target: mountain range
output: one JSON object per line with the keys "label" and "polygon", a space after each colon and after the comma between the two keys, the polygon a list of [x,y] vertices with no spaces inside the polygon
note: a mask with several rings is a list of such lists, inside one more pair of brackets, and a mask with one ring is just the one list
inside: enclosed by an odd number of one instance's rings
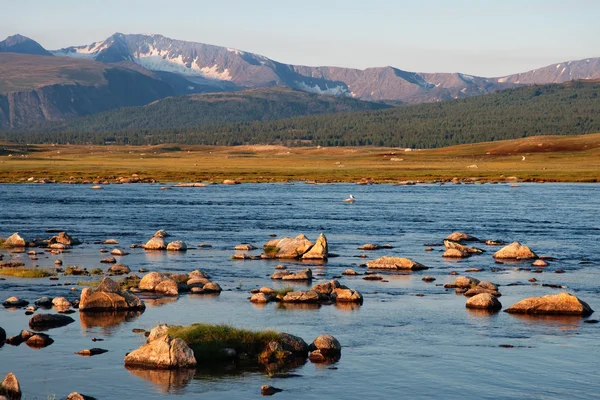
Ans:
{"label": "mountain range", "polygon": [[[410,72],[389,66],[363,69],[301,66],[281,63],[260,55],[230,48],[171,39],[160,35],[116,33],[105,40],[86,45],[69,47],[56,50],[47,50],[33,40],[20,35],[11,36],[0,44],[0,72],[0,127],[19,127],[46,120],[53,120],[97,113],[113,108],[140,105],[169,96],[260,88],[283,87],[319,94],[353,98],[366,101],[393,104],[409,104],[442,101],[479,95],[524,85],[558,83],[574,80],[600,78],[600,58],[563,62],[523,73],[499,77],[486,78],[460,73],[428,73]],[[114,79],[107,79],[107,74],[119,75],[121,84],[126,84],[130,91],[141,92],[140,97],[129,93],[122,99],[115,91]],[[66,80],[62,70],[68,70],[70,78]],[[32,71],[23,70],[25,64],[32,66]],[[22,53],[20,58],[8,53]],[[86,103],[82,107],[74,103]],[[107,97],[101,101],[104,92]]]}

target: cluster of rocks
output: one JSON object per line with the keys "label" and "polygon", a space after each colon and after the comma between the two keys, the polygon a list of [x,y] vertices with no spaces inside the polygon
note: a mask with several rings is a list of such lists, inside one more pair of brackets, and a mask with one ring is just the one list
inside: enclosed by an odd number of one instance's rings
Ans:
{"label": "cluster of rocks", "polygon": [[[196,354],[182,338],[174,338],[169,335],[169,326],[164,324],[153,328],[147,338],[146,343],[139,348],[127,354],[124,361],[126,368],[166,369],[187,369],[197,367],[197,357],[202,358],[202,354]],[[285,363],[293,360],[297,357],[304,359],[308,358],[313,362],[319,363],[339,360],[342,346],[336,338],[327,334],[319,336],[309,345],[301,338],[287,333],[279,333],[277,339],[268,342],[259,354],[245,354],[246,357],[256,357],[256,361],[260,364]],[[235,359],[241,356],[235,348],[221,348],[219,354],[226,355],[225,359]]]}
{"label": "cluster of rocks", "polygon": [[47,239],[43,239],[37,238],[31,241],[27,241],[16,232],[7,238],[3,243],[3,247],[7,248],[11,248],[40,247],[46,247],[50,249],[61,250],[65,250],[70,248],[73,246],[81,244],[81,241],[71,236],[67,232],[61,231],[58,234]]}
{"label": "cluster of rocks", "polygon": [[163,230],[158,230],[153,236],[146,244],[140,246],[146,250],[156,250],[179,251],[187,251],[187,245],[184,241],[178,240],[167,243],[164,238],[171,236],[167,232]]}
{"label": "cluster of rocks", "polygon": [[156,272],[151,272],[145,275],[140,281],[136,291],[141,292],[148,292],[168,296],[177,296],[181,293],[186,292],[190,292],[196,294],[218,294],[223,290],[218,283],[211,281],[208,275],[201,271],[196,270],[186,274],[167,274]]}
{"label": "cluster of rocks", "polygon": [[261,258],[268,259],[298,259],[323,260],[328,258],[328,245],[325,235],[321,233],[314,244],[308,239],[305,235],[301,234],[294,238],[286,237],[286,238],[270,240],[264,244]]}
{"label": "cluster of rocks", "polygon": [[271,302],[296,303],[313,303],[321,304],[344,303],[352,303],[363,304],[363,297],[361,293],[346,286],[342,285],[336,279],[329,282],[315,285],[313,288],[307,291],[291,291],[283,293],[279,293],[272,288],[264,287],[253,293],[250,301],[254,303],[265,304]]}
{"label": "cluster of rocks", "polygon": [[139,348],[127,354],[124,361],[126,367],[134,368],[139,367],[143,368],[164,369],[177,369],[194,368],[198,364],[191,348],[180,338],[174,338],[168,335],[168,325],[160,325],[151,330],[150,334],[147,339],[146,343]]}

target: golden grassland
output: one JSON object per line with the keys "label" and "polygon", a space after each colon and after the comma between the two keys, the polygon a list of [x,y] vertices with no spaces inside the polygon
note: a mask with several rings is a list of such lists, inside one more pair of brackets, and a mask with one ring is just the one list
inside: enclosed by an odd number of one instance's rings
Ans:
{"label": "golden grassland", "polygon": [[370,180],[376,182],[395,182],[407,180],[437,180],[477,178],[481,180],[499,180],[516,176],[520,180],[574,182],[597,182],[600,178],[600,133],[576,136],[540,136],[507,141],[490,142],[433,149],[408,151],[398,148],[354,147],[293,147],[262,145],[227,147],[172,145],[146,146],[23,145],[0,144],[0,182],[10,183],[25,182],[30,178],[63,181],[106,180],[138,174],[141,179],[154,179],[159,182],[193,182],[208,181],[219,182],[225,179],[233,179],[240,182],[278,182],[294,180],[314,180],[322,182],[352,182],[360,180]]}

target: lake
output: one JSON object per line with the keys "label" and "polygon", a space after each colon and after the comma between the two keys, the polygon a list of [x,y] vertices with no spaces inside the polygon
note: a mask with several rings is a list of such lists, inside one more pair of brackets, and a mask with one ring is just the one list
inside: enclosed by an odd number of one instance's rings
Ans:
{"label": "lake", "polygon": [[[158,184],[106,185],[103,190],[91,190],[89,185],[0,185],[0,236],[6,237],[17,231],[27,239],[53,236],[45,229],[63,229],[84,243],[58,256],[46,254],[31,262],[26,254],[4,253],[4,257],[51,268],[58,257],[66,265],[107,268],[99,249],[115,247],[93,243],[113,237],[125,250],[133,243],[144,243],[160,228],[188,244],[189,251],[176,254],[131,249],[129,255],[117,258],[131,268],[173,272],[205,271],[225,289],[219,296],[180,295],[178,299],[148,300],[145,313],[129,319],[95,320],[74,313],[75,323],[48,331],[55,343],[38,351],[25,346],[0,346],[0,376],[12,371],[19,379],[25,398],[62,398],[74,391],[99,398],[259,398],[261,385],[268,384],[285,390],[275,397],[290,399],[356,398],[467,399],[587,399],[600,396],[597,368],[600,354],[600,324],[587,324],[582,317],[533,317],[469,312],[465,307],[466,298],[441,285],[454,280],[451,271],[498,283],[504,309],[523,298],[561,292],[541,284],[560,284],[579,297],[600,313],[600,186],[591,184],[449,185],[310,185],[298,183],[225,185],[161,190]],[[225,323],[241,328],[273,329],[301,336],[309,343],[321,333],[333,334],[343,345],[341,360],[331,366],[308,362],[292,370],[288,378],[271,377],[265,371],[203,366],[190,375],[173,372],[131,372],[123,367],[124,354],[139,347],[145,339],[132,328],[150,329],[159,323],[188,324],[196,322]],[[330,252],[340,255],[323,263],[282,262],[292,270],[310,267],[316,278],[312,284],[328,281],[349,267],[363,273],[362,263],[384,255],[404,256],[430,267],[430,270],[405,274],[380,272],[388,282],[366,281],[360,276],[339,278],[340,282],[363,293],[364,305],[305,307],[271,303],[262,307],[249,303],[249,290],[266,285],[279,289],[290,284],[270,280],[278,260],[231,260],[236,243],[249,242],[261,249],[272,233],[280,237],[304,234],[314,241],[322,231],[327,236]],[[491,255],[499,248],[476,243],[487,252],[459,261],[442,259],[443,246],[426,253],[426,243],[440,243],[453,231],[467,232],[480,238],[525,243],[538,254],[557,258],[539,274],[525,270],[532,262],[495,264]],[[78,298],[78,277],[63,276],[57,281],[8,278],[0,282],[1,300],[13,295],[32,301],[44,295]],[[10,337],[29,327],[25,311],[0,309],[0,324]],[[98,346],[110,351],[95,357],[81,357],[73,352]],[[367,252],[356,249],[364,243],[392,244],[393,248]],[[354,204],[341,202],[351,193],[358,199]],[[437,278],[432,284],[421,281],[426,274]],[[467,268],[483,268],[482,272],[465,274]],[[302,290],[312,285],[297,283],[294,287]],[[199,243],[211,244],[211,248],[196,248]],[[94,344],[92,337],[105,339]]]}

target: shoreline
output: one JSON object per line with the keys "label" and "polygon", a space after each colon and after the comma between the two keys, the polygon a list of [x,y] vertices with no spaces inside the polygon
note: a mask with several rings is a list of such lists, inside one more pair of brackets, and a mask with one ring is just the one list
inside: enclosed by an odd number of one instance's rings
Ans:
{"label": "shoreline", "polygon": [[369,147],[290,147],[272,145],[224,146],[160,145],[154,146],[38,145],[0,144],[0,183],[17,183],[33,181],[100,184],[105,183],[159,182],[163,184],[235,181],[241,183],[260,183],[302,181],[330,183],[387,183],[392,184],[405,182],[541,182],[600,183],[600,133],[577,136],[541,136],[507,141],[491,142],[432,149],[416,149]]}

